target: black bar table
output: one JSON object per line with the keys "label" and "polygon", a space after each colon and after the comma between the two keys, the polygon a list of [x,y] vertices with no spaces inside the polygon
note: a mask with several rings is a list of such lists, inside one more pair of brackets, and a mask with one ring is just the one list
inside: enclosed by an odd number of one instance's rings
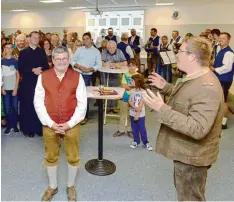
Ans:
{"label": "black bar table", "polygon": [[116,167],[114,163],[108,160],[104,159],[103,158],[103,100],[106,99],[115,100],[120,99],[123,97],[124,89],[119,87],[108,87],[108,89],[112,89],[119,93],[117,94],[119,95],[100,95],[98,91],[98,87],[87,86],[87,97],[93,99],[97,99],[98,101],[98,158],[96,159],[89,160],[85,165],[86,170],[90,173],[94,175],[103,176],[109,175],[115,172],[116,171]]}

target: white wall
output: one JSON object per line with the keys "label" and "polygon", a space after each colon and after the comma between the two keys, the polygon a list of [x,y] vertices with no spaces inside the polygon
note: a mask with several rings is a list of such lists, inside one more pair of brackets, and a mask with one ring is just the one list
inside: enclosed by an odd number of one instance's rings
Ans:
{"label": "white wall", "polygon": [[[158,28],[159,35],[166,35],[171,36],[171,31],[175,29],[180,31],[182,36],[191,31],[194,34],[198,34],[208,28],[217,28],[223,31],[229,32],[233,37],[231,41],[231,46],[234,50],[234,14],[233,10],[234,6],[234,1],[233,4],[206,5],[188,6],[169,6],[150,8],[145,11],[144,29],[145,31],[144,35],[146,40],[148,38],[151,28],[154,27]],[[85,13],[77,10],[69,10],[64,11],[42,11],[36,12],[14,13],[1,13],[2,21],[2,30],[5,30],[7,34],[16,31],[18,28],[27,33],[35,29],[40,29],[45,32],[54,32],[54,31],[62,33],[63,28],[67,28],[71,31],[77,31],[80,37],[85,31],[86,22]],[[173,11],[179,11],[181,14],[181,18],[177,20],[171,18]],[[234,95],[234,83],[230,90]]]}
{"label": "white wall", "polygon": [[[171,36],[171,32],[174,30],[179,30],[182,37],[189,32],[190,32],[196,35],[199,34],[207,28],[211,29],[216,28],[221,29],[219,30],[228,32],[232,35],[232,39],[230,45],[234,51],[234,11],[233,13],[234,5],[234,0],[232,4],[207,5],[193,6],[178,6],[180,7],[172,6],[167,6],[148,9],[145,13],[145,38],[149,38],[150,29],[154,27],[158,29],[159,35],[164,35]],[[175,11],[180,11],[181,15],[180,19],[176,20],[172,19],[172,13]],[[229,91],[234,95],[234,81],[233,84]]]}
{"label": "white wall", "polygon": [[80,11],[68,10],[70,11],[44,11],[34,12],[12,13],[2,13],[1,15],[2,19],[1,20],[2,30],[6,30],[7,34],[11,33],[19,29],[26,33],[28,33],[33,30],[37,29],[38,31],[39,29],[45,32],[58,32],[62,34],[63,27],[64,28],[69,28],[70,31],[76,31],[81,36],[85,30],[85,13]]}

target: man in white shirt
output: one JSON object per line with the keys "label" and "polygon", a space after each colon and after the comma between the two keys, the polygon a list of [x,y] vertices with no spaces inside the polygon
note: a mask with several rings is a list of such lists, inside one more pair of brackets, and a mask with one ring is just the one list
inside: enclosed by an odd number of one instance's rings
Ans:
{"label": "man in white shirt", "polygon": [[47,167],[47,171],[49,179],[49,186],[42,197],[42,201],[51,201],[52,197],[58,192],[57,181],[57,169],[59,154],[59,150],[60,146],[59,141],[60,137],[64,137],[64,149],[67,157],[68,165],[68,170],[67,193],[68,201],[76,201],[76,191],[74,186],[77,172],[80,162],[80,157],[78,153],[79,147],[79,122],[83,120],[86,112],[87,102],[86,88],[82,76],[76,71],[71,68],[68,68],[69,64],[69,53],[66,47],[58,46],[52,51],[52,60],[55,67],[44,72],[39,76],[35,91],[34,106],[37,114],[43,126],[43,136],[45,147],[45,164]]}
{"label": "man in white shirt", "polygon": [[144,46],[142,38],[140,36],[136,35],[136,31],[135,29],[131,29],[131,37],[128,38],[128,43],[131,47],[134,53],[134,57],[137,62],[137,66],[140,67],[140,54],[141,50]]}
{"label": "man in white shirt", "polygon": [[176,53],[177,55],[179,48],[179,47],[182,43],[182,38],[183,37],[179,36],[179,31],[175,30],[173,31],[172,32],[172,38],[170,42],[171,46],[172,45],[174,53]]}
{"label": "man in white shirt", "polygon": [[101,47],[101,43],[104,39],[105,41],[106,31],[105,29],[101,29],[100,34],[97,38],[96,41],[96,47],[99,48]]}
{"label": "man in white shirt", "polygon": [[229,46],[231,35],[228,33],[224,32],[220,34],[219,41],[219,47],[218,45],[215,52],[217,53],[215,58],[214,65],[214,66],[209,68],[215,73],[219,80],[223,89],[225,105],[224,103],[224,116],[222,122],[222,129],[227,129],[227,123],[228,109],[227,102],[228,92],[231,86],[233,81],[234,71],[234,55],[233,51]]}
{"label": "man in white shirt", "polygon": [[128,35],[125,33],[123,33],[121,37],[121,41],[117,46],[117,48],[121,50],[123,53],[127,61],[131,58],[134,58],[134,56],[133,52],[131,48],[128,44]]}

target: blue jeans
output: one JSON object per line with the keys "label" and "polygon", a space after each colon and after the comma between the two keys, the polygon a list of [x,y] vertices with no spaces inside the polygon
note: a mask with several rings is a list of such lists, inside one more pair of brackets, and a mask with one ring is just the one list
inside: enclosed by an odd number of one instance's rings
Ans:
{"label": "blue jeans", "polygon": [[13,90],[6,90],[6,95],[4,95],[4,104],[5,112],[7,120],[7,128],[13,128],[17,126],[18,118],[18,96],[12,96],[12,94]]}
{"label": "blue jeans", "polygon": [[141,117],[136,121],[135,122],[134,117],[130,116],[132,132],[133,133],[134,141],[138,143],[136,144],[140,144],[140,138],[139,134],[141,134],[141,139],[144,145],[146,145],[148,143],[146,127],[145,126],[145,117]]}
{"label": "blue jeans", "polygon": [[[85,86],[90,86],[92,77],[92,75],[82,75],[85,83]],[[86,118],[88,119],[89,109],[89,98],[87,101],[87,109],[85,117]]]}

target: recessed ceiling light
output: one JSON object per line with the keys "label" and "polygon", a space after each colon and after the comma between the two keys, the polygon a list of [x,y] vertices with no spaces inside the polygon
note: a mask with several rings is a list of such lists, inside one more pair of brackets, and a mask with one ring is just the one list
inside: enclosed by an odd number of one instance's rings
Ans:
{"label": "recessed ceiling light", "polygon": [[65,1],[63,0],[42,0],[39,2],[44,3],[60,3]]}
{"label": "recessed ceiling light", "polygon": [[15,9],[10,11],[17,12],[25,12],[29,10],[19,9]]}
{"label": "recessed ceiling light", "polygon": [[85,7],[68,7],[71,9],[83,9],[87,7]]}

